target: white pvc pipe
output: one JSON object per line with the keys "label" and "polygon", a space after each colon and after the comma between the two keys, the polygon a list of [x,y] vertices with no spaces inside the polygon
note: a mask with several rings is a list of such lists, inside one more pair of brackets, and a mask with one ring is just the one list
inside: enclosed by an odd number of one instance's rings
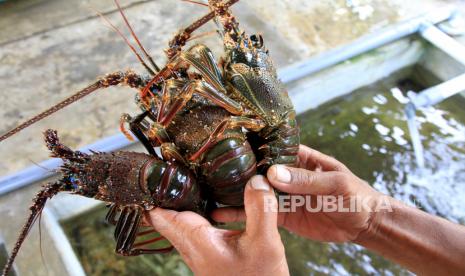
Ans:
{"label": "white pvc pipe", "polygon": [[422,91],[418,94],[411,98],[411,102],[413,103],[416,108],[431,106],[436,104],[458,93],[465,91],[465,74],[463,74],[450,80]]}
{"label": "white pvc pipe", "polygon": [[418,126],[416,120],[415,111],[415,107],[411,103],[406,106],[405,111],[407,118],[407,123],[411,139],[414,152],[417,163],[420,168],[424,168],[425,164],[424,157],[423,151],[424,153],[423,145],[422,145],[419,131]]}
{"label": "white pvc pipe", "polygon": [[465,46],[461,44],[456,40],[445,33],[430,23],[425,23],[420,29],[420,33],[422,37],[449,55],[456,60],[465,65]]}

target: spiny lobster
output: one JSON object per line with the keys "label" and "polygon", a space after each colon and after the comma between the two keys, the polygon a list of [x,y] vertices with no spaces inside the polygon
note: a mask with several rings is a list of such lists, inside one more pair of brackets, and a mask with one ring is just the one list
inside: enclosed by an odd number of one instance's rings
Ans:
{"label": "spiny lobster", "polygon": [[[169,252],[173,247],[159,248],[143,247],[161,239],[157,238],[148,241],[136,243],[136,237],[155,231],[139,231],[144,211],[157,207],[194,211],[207,217],[209,210],[218,204],[240,206],[243,202],[243,191],[246,181],[257,172],[263,173],[272,164],[295,165],[299,142],[299,135],[294,109],[285,89],[279,79],[261,35],[248,36],[239,29],[239,24],[228,8],[239,0],[222,1],[208,0],[211,12],[177,34],[170,42],[166,53],[169,61],[163,68],[159,68],[138,40],[119,4],[115,1],[124,20],[149,63],[145,62],[135,49],[130,47],[151,76],[146,78],[131,71],[110,73],[79,92],[0,137],[0,141],[89,94],[101,88],[118,85],[125,85],[140,90],[136,101],[143,112],[134,117],[124,113],[121,118],[121,130],[131,139],[131,135],[123,128],[127,122],[131,132],[144,146],[149,154],[126,152],[88,154],[73,150],[60,143],[56,131],[49,130],[45,131],[45,141],[53,156],[63,159],[61,180],[46,185],[37,195],[31,208],[31,214],[4,269],[3,274],[8,273],[22,243],[47,200],[59,192],[66,191],[107,202],[111,205],[106,220],[115,225],[116,252],[123,255],[133,255]],[[198,44],[185,51],[181,50],[194,31],[211,19],[215,19],[221,27],[220,31],[225,49],[224,57],[217,63],[208,47]],[[155,150],[158,146],[162,152],[160,157]]]}

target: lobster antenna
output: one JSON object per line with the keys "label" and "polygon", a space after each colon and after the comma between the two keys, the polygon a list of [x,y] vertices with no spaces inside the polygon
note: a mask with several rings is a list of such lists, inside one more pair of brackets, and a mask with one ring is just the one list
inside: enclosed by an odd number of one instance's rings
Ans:
{"label": "lobster antenna", "polygon": [[130,24],[123,10],[120,5],[118,0],[114,0],[114,1],[117,6],[119,11],[122,16],[124,21],[130,32],[132,36],[135,40],[144,54],[151,64],[155,69],[157,72],[161,70],[160,69],[149,54],[148,53],[138,38]]}
{"label": "lobster antenna", "polygon": [[36,166],[47,172],[52,173],[57,173],[60,171],[58,170],[52,170],[43,166],[29,158],[27,158],[29,162],[33,163]]}
{"label": "lobster antenna", "polygon": [[21,124],[0,137],[0,142],[8,138],[22,130],[35,123],[56,112],[69,105],[74,102],[75,102],[97,90],[106,86],[100,80],[87,87],[73,95],[67,98],[58,104],[35,116],[29,120]]}
{"label": "lobster antenna", "polygon": [[45,268],[47,274],[49,274],[49,270],[45,261],[44,254],[43,255],[42,237],[42,212],[40,212],[39,216],[38,220],[39,218],[39,246],[40,250],[41,260]]}
{"label": "lobster antenna", "polygon": [[186,41],[190,41],[204,37],[212,35],[217,34],[217,31],[215,30],[206,32],[193,36],[192,36]]}
{"label": "lobster antenna", "polygon": [[209,7],[209,5],[201,2],[190,0],[182,0],[180,1],[191,3],[200,5],[204,6]]}
{"label": "lobster antenna", "polygon": [[12,265],[18,253],[20,248],[38,217],[41,213],[43,209],[48,198],[52,197],[60,191],[62,184],[58,182],[47,184],[43,189],[39,191],[35,198],[31,207],[30,206],[31,213],[23,227],[16,243],[9,257],[3,270],[2,275],[5,276],[8,274],[12,267]]}
{"label": "lobster antenna", "polygon": [[151,75],[155,75],[155,74],[154,70],[149,67],[142,58],[134,47],[129,41],[115,25],[111,23],[111,22],[107,17],[97,10],[90,8],[98,15],[109,25],[109,27],[113,29],[125,42],[136,56],[139,61],[144,67]]}

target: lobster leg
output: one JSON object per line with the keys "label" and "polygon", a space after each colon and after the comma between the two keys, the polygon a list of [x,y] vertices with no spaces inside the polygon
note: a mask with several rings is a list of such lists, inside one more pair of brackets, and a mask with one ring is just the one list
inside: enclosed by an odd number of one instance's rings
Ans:
{"label": "lobster leg", "polygon": [[142,231],[139,231],[137,234],[138,238],[140,236],[149,235],[147,234],[157,233],[157,231],[151,227],[147,227],[151,229],[148,230]]}
{"label": "lobster leg", "polygon": [[109,208],[109,210],[105,218],[105,220],[106,222],[111,224],[116,225],[117,223],[116,217],[118,213],[118,205],[114,204],[111,204]]}
{"label": "lobster leg", "polygon": [[156,122],[151,125],[147,135],[149,140],[153,142],[154,141],[160,145],[161,153],[163,160],[175,161],[184,165],[188,167],[188,164],[183,156],[179,152],[178,148],[174,144],[169,141],[171,141],[167,132],[166,131],[165,127]]}
{"label": "lobster leg", "polygon": [[121,214],[118,220],[115,231],[114,236],[117,242],[116,247],[116,253],[123,255],[130,255],[131,250],[134,243],[139,226],[142,216],[143,209],[140,207],[126,207],[122,209]]}
{"label": "lobster leg", "polygon": [[174,161],[184,165],[184,166],[189,167],[188,163],[179,151],[175,144],[171,143],[165,143],[161,144],[161,153],[163,157],[164,160],[170,161]]}
{"label": "lobster leg", "polygon": [[193,81],[188,84],[184,86],[182,90],[176,98],[172,100],[172,104],[168,107],[166,111],[164,110],[160,110],[158,116],[159,120],[158,122],[163,126],[167,126],[172,120],[175,116],[185,105],[192,97],[193,94],[196,89],[196,87],[201,81]]}
{"label": "lobster leg", "polygon": [[122,119],[129,123],[130,129],[131,131],[143,145],[149,153],[153,156],[157,156],[155,151],[149,139],[145,136],[144,131],[146,130],[144,125],[143,127],[142,122],[148,114],[148,112],[146,111],[133,118],[128,114],[123,114]]}
{"label": "lobster leg", "polygon": [[172,90],[177,91],[183,88],[186,84],[186,82],[178,79],[168,79],[163,85],[162,94],[160,103],[158,107],[157,122],[160,122],[165,113],[166,108],[170,105],[172,97],[171,92]]}
{"label": "lobster leg", "polygon": [[[132,250],[131,254],[133,254],[130,256],[135,256],[143,254],[160,254],[167,253],[171,252],[174,248],[173,246],[171,246],[167,247],[158,249],[149,249],[137,248]],[[151,241],[154,242],[156,241]]]}
{"label": "lobster leg", "polygon": [[152,123],[148,132],[148,137],[151,141],[155,141],[159,143],[158,144],[168,143],[171,141],[167,132],[166,131],[165,127],[160,124],[155,122],[156,123]]}
{"label": "lobster leg", "polygon": [[244,112],[241,105],[216,90],[212,87],[207,85],[199,80],[194,81],[186,85],[167,110],[166,113],[159,116],[160,120],[159,123],[166,127],[170,123],[175,116],[186,104],[192,97],[194,93],[196,93],[210,100],[216,104],[224,108],[233,114],[241,114]]}
{"label": "lobster leg", "polygon": [[197,88],[196,92],[212,101],[235,115],[243,115],[244,111],[241,105],[227,96],[227,92],[223,86],[221,72],[210,50],[204,45],[199,44],[191,48],[188,52],[184,52],[180,54],[179,58],[191,65],[199,71],[204,79],[209,85],[202,84]]}
{"label": "lobster leg", "polygon": [[217,90],[225,93],[225,90],[221,82],[222,78],[220,70],[217,65],[212,53],[206,45],[199,44],[191,48],[186,52],[184,52],[179,55],[179,59],[183,60],[196,68],[201,74],[205,80]]}
{"label": "lobster leg", "polygon": [[240,103],[237,102],[232,99],[224,94],[225,93],[220,92],[211,86],[205,84],[205,83],[201,82],[201,83],[197,88],[195,92],[204,97],[210,100],[216,104],[222,107],[232,114],[235,115],[244,115],[244,111]]}
{"label": "lobster leg", "polygon": [[[210,100],[235,115],[244,115],[244,111],[241,105],[226,95],[227,93],[222,83],[221,73],[210,50],[204,45],[197,45],[180,54],[177,59],[188,63],[199,71],[206,83],[199,80],[193,81],[187,84],[178,81],[165,83],[163,90],[162,102],[159,109],[159,113],[156,120],[165,126],[168,125],[177,113],[192,97],[194,92]],[[171,88],[180,89],[181,85],[185,85],[179,95],[172,101],[169,92]],[[167,103],[172,102],[170,107],[166,108]]]}
{"label": "lobster leg", "polygon": [[160,124],[156,122],[151,125],[147,135],[150,141],[156,141],[160,145],[161,153],[163,160],[175,161],[184,165],[188,167],[188,164],[183,156],[179,152],[178,148],[174,144],[169,141],[171,141],[167,132],[166,131],[165,127]]}
{"label": "lobster leg", "polygon": [[245,117],[239,117],[233,116],[222,121],[211,134],[207,140],[200,149],[189,158],[190,161],[195,161],[215,143],[223,134],[227,129],[242,127],[252,131],[257,132],[264,128],[266,125],[262,120]]}
{"label": "lobster leg", "polygon": [[114,235],[117,243],[116,248],[116,253],[126,256],[134,256],[142,254],[163,253],[169,252],[174,248],[171,246],[167,247],[158,249],[140,248],[136,247],[156,242],[165,238],[159,237],[135,244],[136,236],[137,238],[142,216],[144,211],[142,207],[138,206],[128,206],[123,208],[119,217],[116,227]]}
{"label": "lobster leg", "polygon": [[144,112],[136,117],[137,118],[133,118],[128,114],[123,114],[122,119],[123,120],[129,123],[131,132],[133,133],[144,146],[151,155],[156,156],[156,155],[152,141],[160,142],[161,146],[161,152],[164,160],[176,161],[183,164],[187,166],[187,162],[182,156],[175,145],[171,143],[168,135],[164,127],[157,123],[153,123],[148,131],[148,135],[147,136],[143,133],[147,132],[147,127],[143,125],[143,121],[148,114],[148,112]]}

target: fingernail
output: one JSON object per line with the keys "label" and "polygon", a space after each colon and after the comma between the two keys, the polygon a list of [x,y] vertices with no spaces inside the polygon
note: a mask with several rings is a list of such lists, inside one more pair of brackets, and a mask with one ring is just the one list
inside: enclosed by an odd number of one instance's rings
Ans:
{"label": "fingernail", "polygon": [[291,181],[291,176],[290,172],[285,166],[281,165],[276,165],[275,168],[275,173],[276,173],[275,177],[277,181],[284,183],[290,183]]}
{"label": "fingernail", "polygon": [[270,187],[265,178],[263,177],[254,177],[250,180],[249,185],[253,188],[251,189],[265,191],[270,191]]}

